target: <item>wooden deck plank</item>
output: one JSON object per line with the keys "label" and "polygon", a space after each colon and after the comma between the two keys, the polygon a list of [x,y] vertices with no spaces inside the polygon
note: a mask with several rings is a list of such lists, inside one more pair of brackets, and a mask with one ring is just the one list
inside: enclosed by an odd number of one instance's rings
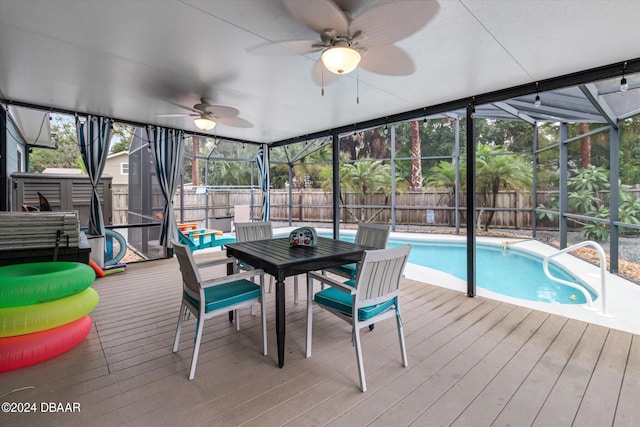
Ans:
{"label": "wooden deck plank", "polygon": [[633,335],[631,344],[623,382],[614,421],[614,425],[621,426],[640,426],[640,339],[637,335]]}
{"label": "wooden deck plank", "polygon": [[[325,372],[325,377],[331,377],[328,381],[324,381],[316,387],[310,387],[303,392],[299,393],[283,405],[270,408],[260,419],[254,420],[247,425],[258,425],[264,418],[275,425],[282,425],[293,420],[300,424],[308,424],[307,420],[300,419],[300,415],[311,408],[315,402],[319,403],[333,398],[338,394],[353,395],[353,390],[359,389],[355,351],[350,344],[336,366],[327,366],[332,370]],[[366,332],[362,334],[365,371],[368,379],[369,391],[383,389],[387,381],[407,374],[407,368],[403,369],[400,362],[400,354],[395,323],[390,321],[378,324],[372,333]],[[406,337],[415,330],[427,328],[429,319],[420,315],[416,316],[415,310],[410,313],[403,309],[403,317]],[[407,346],[411,365],[411,349],[413,345],[407,338]],[[388,371],[388,375],[383,376],[377,375],[380,370]],[[336,413],[325,411],[325,415],[331,416]]]}
{"label": "wooden deck plank", "polygon": [[573,320],[568,320],[552,344],[522,384],[509,400],[492,425],[500,426],[513,425],[531,425],[536,416],[539,409],[542,405],[562,372],[588,324]]}
{"label": "wooden deck plank", "polygon": [[[594,425],[612,425],[615,415],[616,407],[618,402],[619,392],[623,379],[631,341],[631,335],[626,333],[610,329],[608,335],[584,396],[574,422],[577,425],[584,425],[588,423]],[[640,405],[640,395],[638,401]]]}
{"label": "wooden deck plank", "polygon": [[[513,357],[482,390],[476,395],[474,399],[463,411],[458,417],[452,420],[451,424],[462,426],[472,423],[479,425],[489,425],[493,422],[509,400],[513,396],[542,357],[549,349],[566,323],[566,319],[555,317],[549,317],[541,328]],[[455,414],[449,407],[446,411],[449,418]],[[439,417],[441,420],[444,415]]]}
{"label": "wooden deck plank", "polygon": [[[494,369],[504,363],[505,359],[522,346],[531,335],[547,317],[541,313],[522,310],[516,310],[506,319],[513,320],[498,323],[497,328],[460,354],[451,354],[445,366],[429,375],[428,379],[410,393],[400,402],[377,419],[372,425],[408,425],[422,415],[441,400],[445,394],[454,395],[456,402],[462,402],[465,396],[470,396],[470,391],[461,390],[460,381],[470,372],[475,372],[478,376],[491,375]],[[466,382],[471,386],[480,381],[473,377],[468,377]],[[431,418],[430,422],[441,423],[438,418]],[[454,386],[459,394],[449,392]],[[517,323],[511,323],[514,319]],[[522,318],[523,313],[526,317]]]}
{"label": "wooden deck plank", "polygon": [[[480,304],[474,300],[475,305],[468,315],[464,316],[465,322],[459,323],[455,326],[451,325],[443,329],[435,321],[420,330],[424,332],[428,329],[432,329],[432,335],[426,340],[410,345],[408,352],[410,366],[396,376],[388,363],[383,369],[373,372],[371,381],[376,380],[377,387],[370,389],[372,395],[352,396],[345,390],[331,402],[332,406],[343,405],[339,411],[335,411],[337,418],[332,425],[351,425],[360,421],[366,424],[372,421],[402,400],[428,378],[449,362],[459,352],[463,350],[478,339],[490,325],[499,323],[508,312],[510,308],[488,304]],[[324,405],[315,411],[319,415],[323,410]],[[346,404],[352,405],[351,410]],[[352,397],[359,397],[357,401]]]}
{"label": "wooden deck plank", "polygon": [[569,426],[573,425],[576,414],[580,405],[608,332],[607,328],[590,324],[581,338],[570,359],[553,389],[540,409],[533,423],[539,425]]}
{"label": "wooden deck plank", "polygon": [[[195,381],[186,379],[193,348],[194,318],[186,324],[178,353],[171,353],[181,294],[181,279],[175,259],[129,265],[125,273],[98,279],[94,285],[102,299],[91,315],[94,323],[88,338],[72,350],[47,362],[0,375],[0,394],[25,387],[0,399],[8,401],[79,402],[82,412],[73,414],[0,414],[0,425],[42,426],[129,425],[173,426],[180,424],[267,426],[276,425],[450,425],[594,425],[639,425],[640,416],[640,337],[483,298],[469,298],[458,292],[410,280],[403,281],[401,303],[410,366],[401,367],[394,321],[382,322],[371,332],[363,332],[364,359],[369,391],[359,392],[357,368],[348,325],[317,307],[314,311],[313,357],[305,359],[306,297],[302,291],[300,305],[287,304],[287,359],[283,369],[276,368],[273,293],[266,296],[270,355],[260,355],[260,319],[243,310],[239,333],[223,315],[206,323]],[[202,260],[225,256],[220,252],[197,257]],[[293,300],[293,287],[286,283],[287,300]]]}
{"label": "wooden deck plank", "polygon": [[[345,376],[340,376],[333,367],[339,362],[356,360],[353,356],[353,349],[350,344],[350,329],[345,323],[328,313],[318,310],[314,322],[314,353],[310,359],[304,359],[302,346],[294,355],[302,358],[296,364],[316,366],[319,357],[326,348],[323,342],[327,342],[330,351],[339,351],[333,358],[313,369],[308,368],[296,377],[294,381],[303,381],[307,377],[317,375],[316,371],[321,371],[323,380],[327,380],[328,376],[340,380],[346,378],[350,379],[345,384],[349,387],[354,387],[357,380],[357,376],[354,365],[353,369],[344,368]],[[211,417],[218,417],[218,419],[206,421],[213,422],[223,422],[222,418],[227,420],[231,417],[236,416],[251,418],[256,411],[267,410],[271,406],[264,407],[263,397],[259,396],[258,403],[248,411],[243,409],[235,409],[225,412],[221,410],[211,411]],[[281,402],[287,402],[291,380],[286,383],[266,384],[258,384],[257,388],[270,398],[273,406],[273,396]],[[403,315],[405,322],[411,323],[412,306],[416,312],[419,305],[419,299],[404,304]],[[378,326],[370,336],[376,339],[383,337],[385,324]],[[304,329],[299,337],[301,344],[304,339]],[[284,370],[287,370],[291,365],[288,358]],[[317,327],[324,324],[328,326],[319,331]],[[279,390],[279,387],[284,387],[284,391]],[[419,312],[412,316],[420,316]],[[288,338],[289,342],[289,332],[287,332]]]}

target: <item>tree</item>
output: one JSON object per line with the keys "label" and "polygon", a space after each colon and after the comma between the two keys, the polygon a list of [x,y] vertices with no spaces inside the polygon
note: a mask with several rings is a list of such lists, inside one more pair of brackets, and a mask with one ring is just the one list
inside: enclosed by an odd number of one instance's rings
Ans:
{"label": "tree", "polygon": [[500,147],[504,153],[516,153],[531,152],[532,148],[533,134],[533,126],[526,122],[520,121],[485,119],[475,119],[477,143],[489,146]]}
{"label": "tree", "polygon": [[225,185],[229,186],[236,185],[250,185],[251,175],[250,169],[251,165],[250,162],[226,161],[219,160],[214,162],[213,162],[209,169],[209,179],[208,181],[210,185]]}
{"label": "tree", "polygon": [[640,115],[620,122],[620,176],[622,183],[630,185],[640,184]]}
{"label": "tree", "polygon": [[[581,168],[587,168],[591,163],[591,137],[587,135],[582,137],[580,141],[581,147]],[[589,132],[589,123],[581,123],[580,130],[583,135]]]}
{"label": "tree", "polygon": [[60,168],[77,168],[77,159],[81,156],[76,134],[75,124],[70,121],[56,116],[52,116],[51,132],[57,134],[58,144],[57,149],[34,148],[30,150],[29,157],[29,172],[43,172],[47,167]]}
{"label": "tree", "polygon": [[[391,166],[380,161],[361,161],[355,163],[343,164],[340,168],[340,181],[343,188],[355,192],[358,198],[359,205],[363,206],[366,202],[366,195],[374,193],[382,193],[386,196],[384,204],[388,203],[388,199],[391,192]],[[360,207],[360,215],[355,215],[349,210],[346,211],[355,219],[362,222],[369,222],[382,211],[381,209],[369,218],[365,218],[365,209]]]}
{"label": "tree", "polygon": [[[518,192],[526,191],[531,189],[532,181],[532,172],[530,163],[526,162],[521,156],[500,154],[504,152],[502,149],[494,148],[482,144],[478,144],[477,155],[477,170],[476,174],[477,192],[482,195],[484,206],[490,205],[493,209],[497,208],[497,198],[498,194],[501,189],[507,190],[512,189]],[[496,210],[491,210],[484,227],[487,232],[495,214]],[[490,200],[488,200],[490,194]]]}
{"label": "tree", "polygon": [[412,190],[417,190],[423,188],[423,179],[421,161],[421,151],[420,128],[418,120],[411,122],[411,165],[412,165],[410,186]]}
{"label": "tree", "polygon": [[[444,196],[446,199],[444,205],[448,207],[454,207],[455,195],[458,188],[456,185],[456,172],[455,163],[448,161],[440,161],[437,165],[430,170],[429,176],[426,180],[426,186],[447,190]],[[460,176],[464,176],[465,172],[464,171],[465,166],[461,164],[460,169]],[[449,223],[453,224],[453,211],[451,216],[449,214]],[[438,203],[439,205],[442,201],[442,196]]]}
{"label": "tree", "polygon": [[123,124],[115,121],[112,131],[112,143],[110,149],[110,154],[113,154],[125,151],[129,151],[135,128],[134,126]]}

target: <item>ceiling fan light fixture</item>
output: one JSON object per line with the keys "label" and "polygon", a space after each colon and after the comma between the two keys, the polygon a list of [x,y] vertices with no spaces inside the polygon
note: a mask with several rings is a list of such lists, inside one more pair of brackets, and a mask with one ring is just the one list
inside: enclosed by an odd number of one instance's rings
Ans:
{"label": "ceiling fan light fixture", "polygon": [[194,123],[196,127],[204,131],[207,131],[212,129],[216,126],[216,122],[208,117],[204,114],[201,115],[201,116],[194,119]]}
{"label": "ceiling fan light fixture", "polygon": [[349,46],[342,46],[339,45],[330,47],[322,52],[321,59],[325,67],[331,72],[338,74],[346,74],[354,70],[360,62],[361,58],[361,54],[355,49]]}

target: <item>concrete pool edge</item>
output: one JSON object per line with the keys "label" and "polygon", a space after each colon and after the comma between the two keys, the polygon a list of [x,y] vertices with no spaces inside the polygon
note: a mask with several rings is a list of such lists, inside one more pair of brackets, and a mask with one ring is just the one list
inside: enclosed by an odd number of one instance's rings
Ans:
{"label": "concrete pool edge", "polygon": [[[613,317],[604,317],[598,314],[602,309],[602,297],[593,302],[597,312],[585,309],[586,304],[560,304],[540,302],[511,297],[477,287],[477,296],[504,302],[594,324],[640,335],[640,286],[628,280],[607,271],[607,303],[608,311]],[[466,293],[467,282],[449,274],[430,268],[408,263],[405,272],[405,278]],[[571,274],[578,277],[601,296],[600,275],[600,268],[571,254],[563,254],[553,259],[556,263]],[[476,238],[477,243],[501,246],[504,241],[520,250],[542,258],[554,253],[559,250],[538,240],[480,236]],[[439,234],[393,232],[389,238],[412,241],[453,242],[466,243],[466,236]],[[355,230],[340,230],[346,235],[355,234]],[[317,231],[332,233],[331,229],[318,228]],[[281,227],[280,232],[286,231]]]}
{"label": "concrete pool edge", "polygon": [[[585,309],[586,304],[559,304],[539,302],[515,298],[493,292],[480,287],[477,288],[477,296],[505,302],[578,320],[640,335],[640,286],[632,282],[607,271],[607,302],[608,312],[614,316],[610,318],[601,316],[602,302],[600,297],[593,303],[598,312]],[[563,254],[554,259],[557,264],[586,283],[592,289],[601,295],[600,276],[600,268],[573,255]],[[405,273],[405,278],[425,282],[425,277],[433,278],[426,283],[466,293],[466,281],[433,269],[408,263]],[[518,249],[543,258],[558,251],[558,249],[541,242],[530,239],[516,239],[489,237],[477,237],[477,243],[500,245],[505,241],[515,242]],[[457,236],[430,234],[393,233],[393,237],[410,240],[445,242],[466,242],[466,236]]]}

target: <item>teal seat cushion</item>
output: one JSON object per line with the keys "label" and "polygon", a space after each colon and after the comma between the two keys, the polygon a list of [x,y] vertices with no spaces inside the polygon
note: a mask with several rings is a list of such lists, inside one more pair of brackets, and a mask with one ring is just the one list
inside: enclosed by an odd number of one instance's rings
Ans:
{"label": "teal seat cushion", "polygon": [[[260,298],[260,287],[249,280],[239,280],[227,283],[205,289],[205,312],[209,312],[236,304],[248,300],[256,298]],[[199,302],[184,292],[184,297],[194,305],[199,308]]]}
{"label": "teal seat cushion", "polygon": [[[335,288],[330,287],[317,293],[316,292],[314,299],[316,303],[336,310],[348,315],[352,315],[352,296]],[[372,306],[360,308],[358,312],[358,320],[361,321],[367,320],[384,312],[394,305],[394,298],[392,298],[388,301]]]}
{"label": "teal seat cushion", "polygon": [[342,276],[345,277],[355,278],[356,277],[357,269],[357,264],[355,263],[350,263],[352,264],[348,264],[330,268],[328,271],[333,272]]}

